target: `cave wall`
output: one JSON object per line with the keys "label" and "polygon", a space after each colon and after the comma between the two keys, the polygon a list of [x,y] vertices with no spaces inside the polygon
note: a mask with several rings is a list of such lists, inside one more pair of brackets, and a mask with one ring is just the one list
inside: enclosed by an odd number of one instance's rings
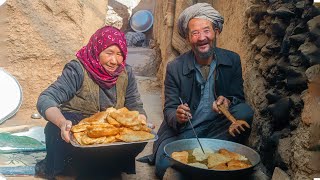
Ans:
{"label": "cave wall", "polygon": [[128,30],[129,26],[130,26],[129,23],[130,18],[133,14],[133,8],[134,10],[141,1],[142,4],[141,0],[109,0],[108,3],[107,13],[106,20],[105,24],[114,26],[124,31]]}
{"label": "cave wall", "polygon": [[292,179],[308,179],[319,176],[319,169],[312,160],[317,153],[310,150],[312,143],[312,128],[316,123],[316,115],[320,109],[319,102],[319,98],[308,89],[308,84],[318,81],[320,74],[319,68],[320,46],[319,42],[320,32],[320,10],[313,5],[313,1],[304,0],[296,1],[283,0],[273,1],[260,1],[256,0],[250,5],[246,11],[246,15],[248,18],[248,33],[251,39],[250,48],[253,53],[249,63],[252,68],[246,75],[255,74],[262,80],[264,86],[258,91],[262,91],[259,98],[248,89],[254,90],[255,85],[251,82],[252,77],[245,77],[246,85],[247,89],[246,93],[256,110],[254,130],[251,136],[251,145],[257,148],[261,154],[262,160],[267,169],[267,173],[270,175],[275,167],[278,167],[285,171]]}
{"label": "cave wall", "polygon": [[86,1],[70,0],[66,1],[60,0],[8,0],[1,8],[1,16],[2,27],[6,32],[5,38],[1,38],[1,51],[7,52],[5,57],[1,58],[0,66],[17,78],[22,87],[23,93],[23,102],[20,110],[25,109],[36,111],[35,105],[39,94],[53,82],[61,72],[63,67],[69,60],[74,59],[76,51],[86,44],[92,34],[104,24],[106,8],[108,1],[96,1],[90,0]]}

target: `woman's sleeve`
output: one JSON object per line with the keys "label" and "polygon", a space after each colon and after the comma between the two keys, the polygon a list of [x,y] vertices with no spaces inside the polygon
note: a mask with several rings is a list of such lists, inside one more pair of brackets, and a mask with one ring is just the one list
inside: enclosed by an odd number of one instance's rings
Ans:
{"label": "woman's sleeve", "polygon": [[125,107],[126,107],[130,110],[140,111],[138,112],[141,114],[147,115],[144,109],[143,108],[143,104],[139,93],[138,90],[136,79],[132,71],[132,68],[129,66],[127,66],[128,80],[128,84],[126,92],[125,103]]}
{"label": "woman's sleeve", "polygon": [[70,62],[66,64],[62,72],[61,76],[59,76],[55,82],[51,84],[48,88],[41,93],[38,99],[37,104],[37,108],[39,113],[46,119],[45,114],[45,112],[48,108],[53,107],[58,107],[65,102],[66,102],[73,98],[77,91],[81,88],[83,81],[84,76],[82,68],[79,62],[74,61],[70,61]]}

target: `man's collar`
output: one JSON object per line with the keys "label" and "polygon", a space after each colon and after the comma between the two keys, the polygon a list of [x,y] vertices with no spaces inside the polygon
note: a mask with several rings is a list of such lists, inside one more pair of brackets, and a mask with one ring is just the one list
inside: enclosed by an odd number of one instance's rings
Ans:
{"label": "man's collar", "polygon": [[183,60],[183,75],[187,75],[188,74],[195,69],[195,67],[193,63],[195,56],[194,58],[194,54],[192,50],[188,51],[185,55],[185,58]]}
{"label": "man's collar", "polygon": [[[183,67],[183,75],[187,75],[188,74],[195,69],[195,67],[193,61],[195,60],[195,56],[192,50],[190,50],[186,55],[184,60]],[[215,51],[216,56],[215,60],[217,63],[217,67],[221,65],[232,66],[232,63],[230,59],[226,55],[220,48],[216,48]]]}

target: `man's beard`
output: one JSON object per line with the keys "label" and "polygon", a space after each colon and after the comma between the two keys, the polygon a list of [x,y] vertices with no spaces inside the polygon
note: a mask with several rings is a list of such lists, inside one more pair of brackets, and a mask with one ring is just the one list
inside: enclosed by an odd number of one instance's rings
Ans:
{"label": "man's beard", "polygon": [[204,60],[208,59],[208,58],[213,56],[214,54],[214,46],[210,46],[209,50],[205,52],[200,52],[196,46],[195,50],[195,54],[198,55],[199,58]]}

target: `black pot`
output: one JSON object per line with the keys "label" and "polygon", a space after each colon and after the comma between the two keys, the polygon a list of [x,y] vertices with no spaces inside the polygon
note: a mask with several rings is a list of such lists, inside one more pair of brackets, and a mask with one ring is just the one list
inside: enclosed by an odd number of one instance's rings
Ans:
{"label": "black pot", "polygon": [[214,151],[218,151],[219,149],[224,148],[230,151],[243,155],[248,158],[252,165],[251,167],[235,170],[215,170],[205,169],[199,168],[185,164],[173,159],[170,155],[174,152],[188,150],[192,150],[200,147],[196,138],[192,139],[185,139],[179,140],[169,143],[164,147],[164,151],[168,159],[170,160],[172,167],[180,171],[184,174],[188,174],[193,179],[227,179],[249,179],[254,172],[256,167],[260,162],[260,157],[258,153],[254,150],[248,147],[241,144],[236,143],[229,141],[214,139],[203,138],[199,138],[199,139],[204,149],[210,149]]}

